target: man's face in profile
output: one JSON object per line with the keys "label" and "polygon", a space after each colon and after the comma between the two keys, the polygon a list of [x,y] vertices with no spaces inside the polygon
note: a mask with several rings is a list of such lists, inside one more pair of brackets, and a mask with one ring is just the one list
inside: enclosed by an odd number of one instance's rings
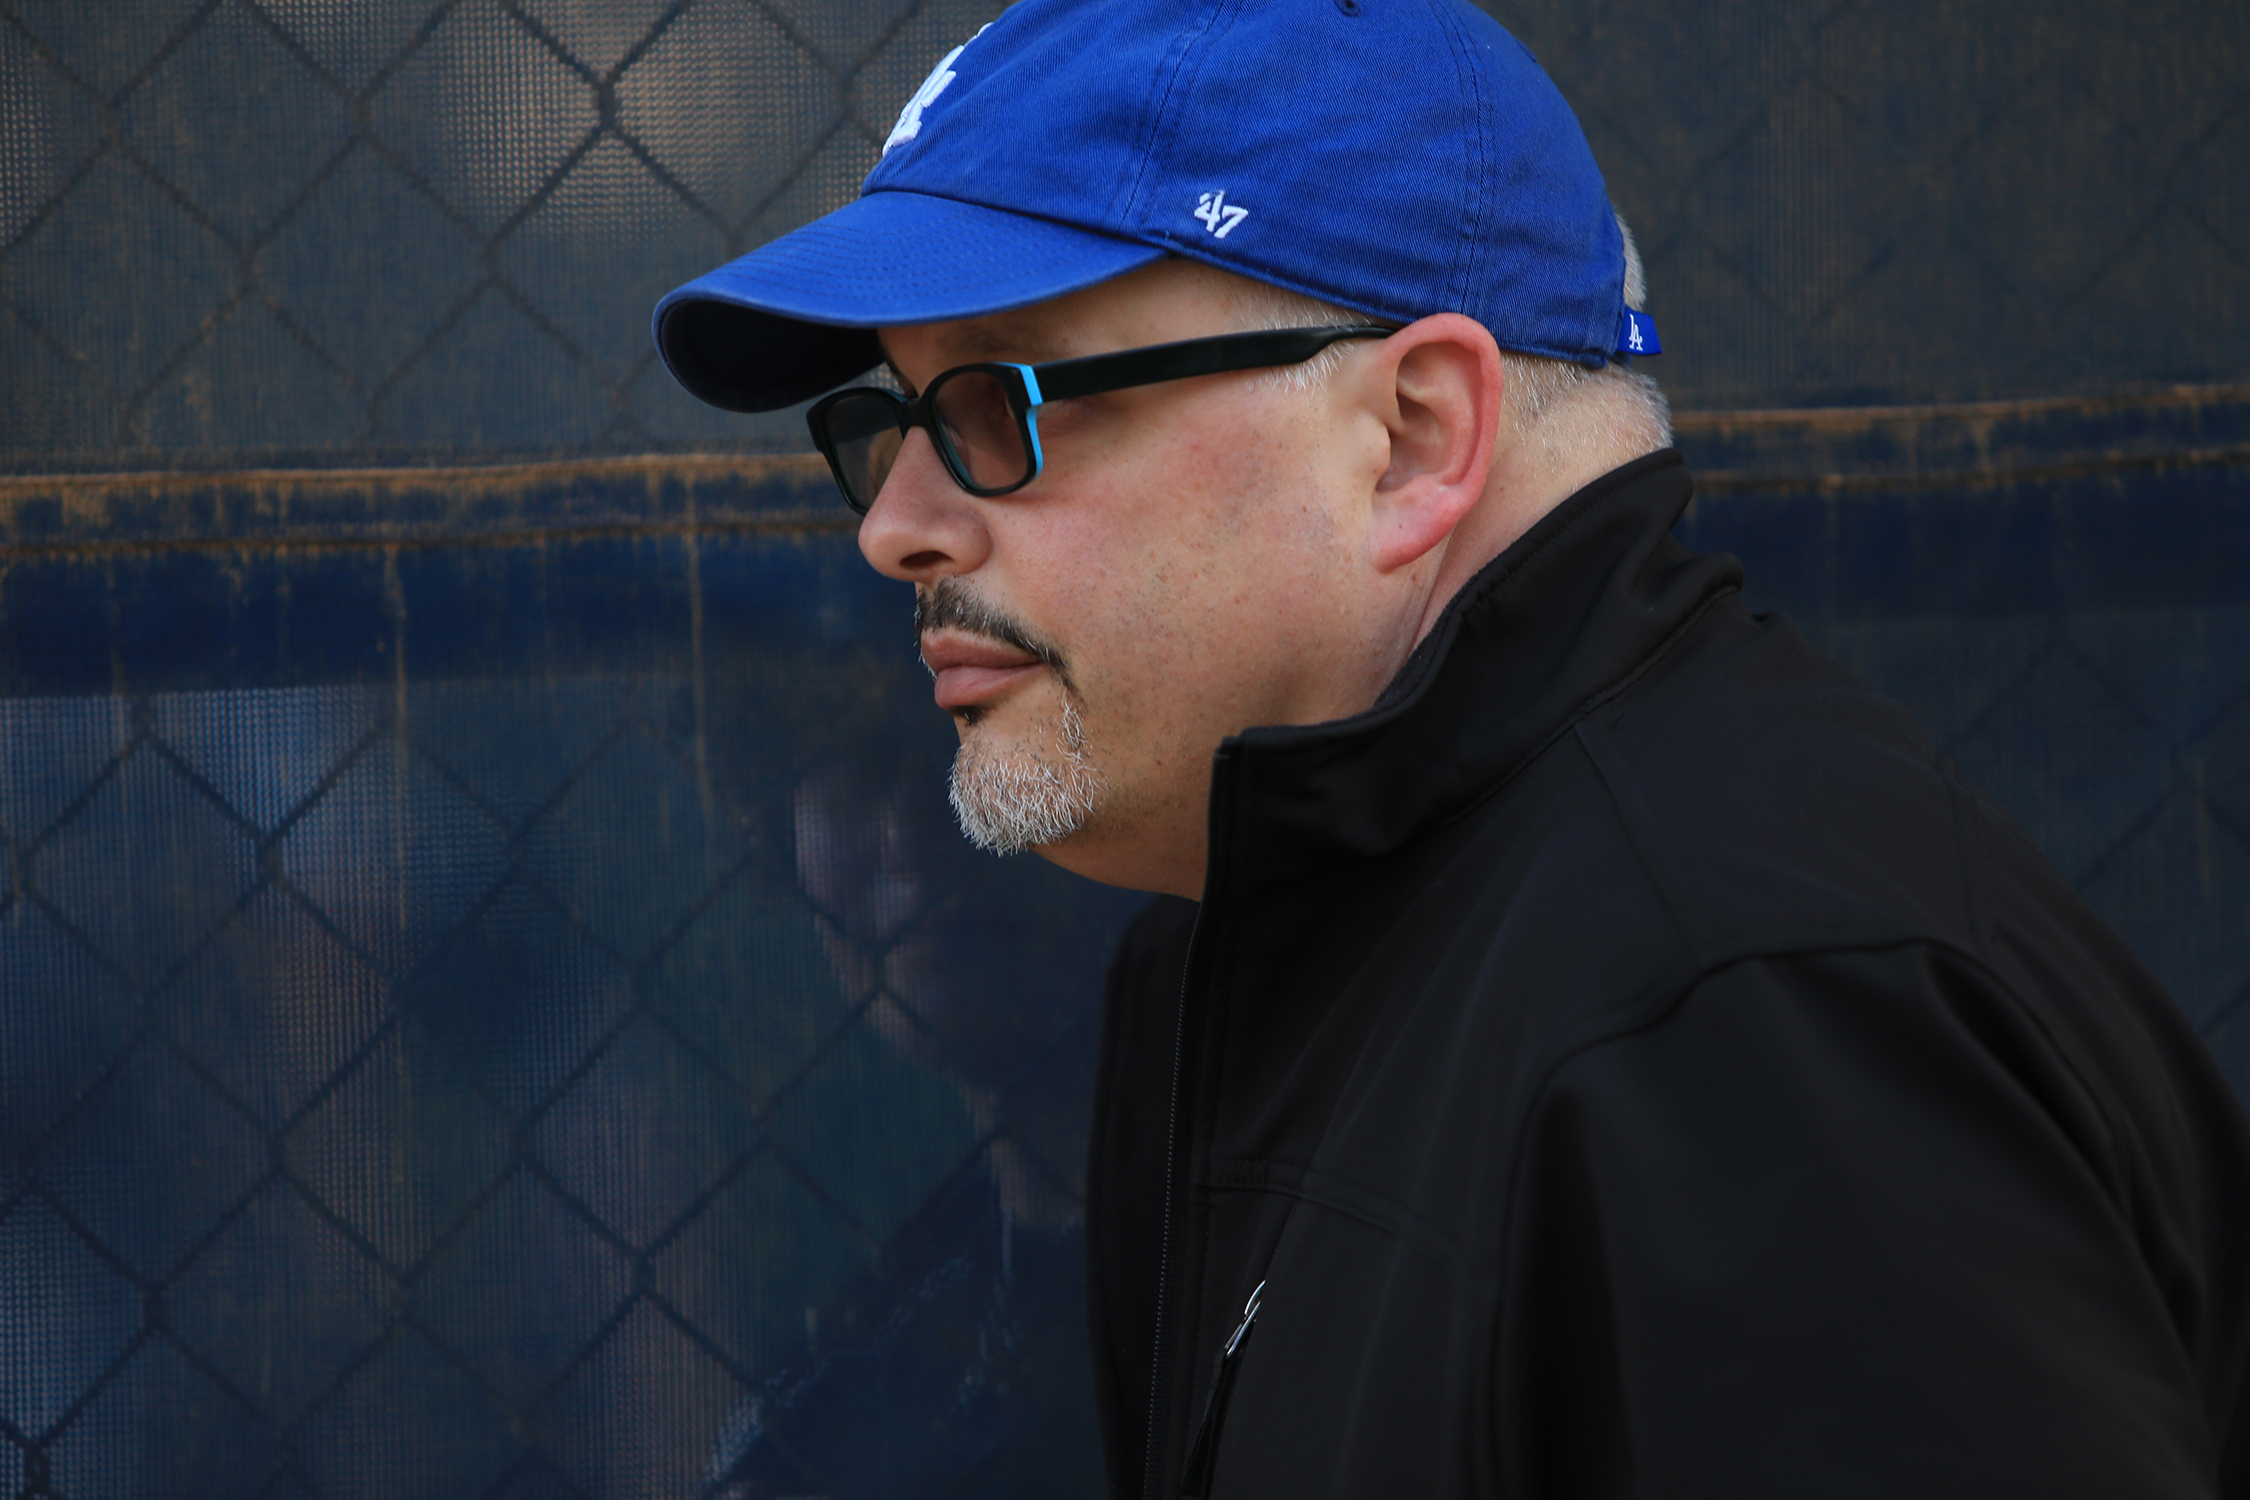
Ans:
{"label": "man's face in profile", "polygon": [[[1301,389],[1261,371],[1200,377],[1049,404],[1039,411],[1043,472],[1025,489],[994,499],[972,497],[953,483],[923,432],[912,434],[860,531],[861,550],[879,571],[917,584],[922,651],[961,739],[954,792],[972,837],[1003,848],[1034,845],[1066,867],[1121,884],[1169,888],[1146,873],[1149,850],[1203,831],[1212,752],[1223,738],[1252,724],[1312,722],[1349,711],[1325,669],[1330,643],[1352,624],[1350,494],[1373,477],[1379,425],[1352,418],[1344,378]],[[1072,296],[985,318],[884,330],[888,359],[911,391],[959,364],[988,360],[1036,363],[1244,329],[1238,280],[1189,263],[1170,260]]]}

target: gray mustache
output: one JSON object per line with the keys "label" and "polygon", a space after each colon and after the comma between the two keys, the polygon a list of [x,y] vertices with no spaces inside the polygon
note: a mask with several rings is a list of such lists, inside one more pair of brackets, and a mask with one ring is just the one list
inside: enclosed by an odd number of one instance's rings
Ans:
{"label": "gray mustache", "polygon": [[927,589],[916,591],[914,623],[916,636],[937,628],[949,628],[988,638],[1030,656],[1057,672],[1067,686],[1070,680],[1066,663],[1060,651],[1002,610],[975,595],[961,579],[946,576]]}

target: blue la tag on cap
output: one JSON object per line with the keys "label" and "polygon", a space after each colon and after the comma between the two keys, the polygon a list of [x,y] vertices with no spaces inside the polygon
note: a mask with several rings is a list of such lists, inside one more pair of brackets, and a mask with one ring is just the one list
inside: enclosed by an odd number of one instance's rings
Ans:
{"label": "blue la tag on cap", "polygon": [[1647,314],[1627,308],[1623,310],[1618,330],[1616,354],[1628,356],[1660,354],[1661,348],[1654,322]]}

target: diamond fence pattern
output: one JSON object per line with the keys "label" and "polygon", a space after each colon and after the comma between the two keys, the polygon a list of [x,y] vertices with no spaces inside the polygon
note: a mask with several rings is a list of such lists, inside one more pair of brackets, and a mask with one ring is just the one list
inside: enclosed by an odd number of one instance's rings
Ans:
{"label": "diamond fence pattern", "polygon": [[1848,0],[1733,7],[1723,14],[1632,0],[1510,0],[1489,7],[1535,48],[1579,113],[1616,199],[1638,230],[1667,351],[1660,374],[1682,407],[1799,406],[1838,402],[1958,400],[2240,377],[2240,341],[2250,314],[2250,12],[2188,0],[2056,6],[2033,0],[1891,6]]}
{"label": "diamond fence pattern", "polygon": [[[598,457],[799,447],[796,418],[725,418],[677,394],[647,348],[646,313],[662,290],[847,198],[928,63],[990,16],[986,0],[0,0],[0,470],[147,472],[0,482],[0,1493],[48,1497],[1052,1496],[1095,1492],[1076,1271],[1080,1136],[1101,957],[1131,901],[960,850],[933,791],[946,752],[891,598],[784,460]],[[1636,0],[1495,3],[1573,98],[1647,255],[1680,406],[2075,396],[2050,404],[1682,423],[1707,491],[1684,530],[1747,558],[1754,592],[1890,692],[2024,822],[2188,1006],[2238,1085],[2250,1084],[2250,600],[2234,560],[2250,545],[2250,402],[2240,384],[2250,246],[2250,13],[2233,6],[1759,4],[1693,17]],[[515,458],[526,468],[263,474]],[[2106,396],[2185,381],[2190,398]]]}
{"label": "diamond fence pattern", "polygon": [[73,0],[10,0],[0,8],[0,364],[17,399],[0,423],[0,454],[41,466],[352,455],[624,450],[798,440],[791,425],[722,419],[679,394],[653,361],[646,316],[660,291],[849,197],[929,60],[990,17],[988,0],[669,0],[140,0],[89,8]]}
{"label": "diamond fence pattern", "polygon": [[[646,314],[661,291],[850,197],[905,97],[937,54],[990,18],[992,0],[0,0],[0,363],[12,397],[0,415],[0,461],[39,469],[802,445],[794,417],[723,417],[680,395],[652,360]],[[2250,12],[2186,0],[2056,9],[2033,0],[1988,4],[1758,3],[1715,16],[1629,0],[1492,0],[1492,8],[1541,54],[1576,105],[1646,253],[1668,348],[1663,374],[1681,406],[1959,399],[2232,377],[2250,320]]]}
{"label": "diamond fence pattern", "polygon": [[[689,1495],[733,1413],[732,1463],[779,1493],[947,1493],[1007,1445],[991,1408],[1016,1380],[1078,1385],[1023,1314],[1073,1273],[1079,1180],[1073,1101],[1084,1086],[1099,943],[1085,944],[1065,995],[997,966],[1016,994],[993,1003],[948,988],[994,920],[940,886],[949,861],[900,812],[865,808],[898,792],[832,766],[739,809],[681,736],[690,685],[647,676],[5,699],[0,715],[9,887],[0,908],[0,1265],[0,1431],[22,1495]],[[1054,1462],[980,1485],[976,1493],[1040,1493]],[[857,1391],[834,1365],[877,1366],[877,1388]]]}

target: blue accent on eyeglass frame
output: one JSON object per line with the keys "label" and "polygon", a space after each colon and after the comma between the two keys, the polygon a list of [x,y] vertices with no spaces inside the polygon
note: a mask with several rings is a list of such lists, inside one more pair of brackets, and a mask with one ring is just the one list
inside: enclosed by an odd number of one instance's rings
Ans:
{"label": "blue accent on eyeglass frame", "polygon": [[1010,366],[1019,372],[1028,402],[1024,423],[1025,432],[1030,444],[1031,473],[1035,477],[1043,468],[1043,457],[1038,429],[1038,410],[1045,402],[1034,367],[1022,363]]}

